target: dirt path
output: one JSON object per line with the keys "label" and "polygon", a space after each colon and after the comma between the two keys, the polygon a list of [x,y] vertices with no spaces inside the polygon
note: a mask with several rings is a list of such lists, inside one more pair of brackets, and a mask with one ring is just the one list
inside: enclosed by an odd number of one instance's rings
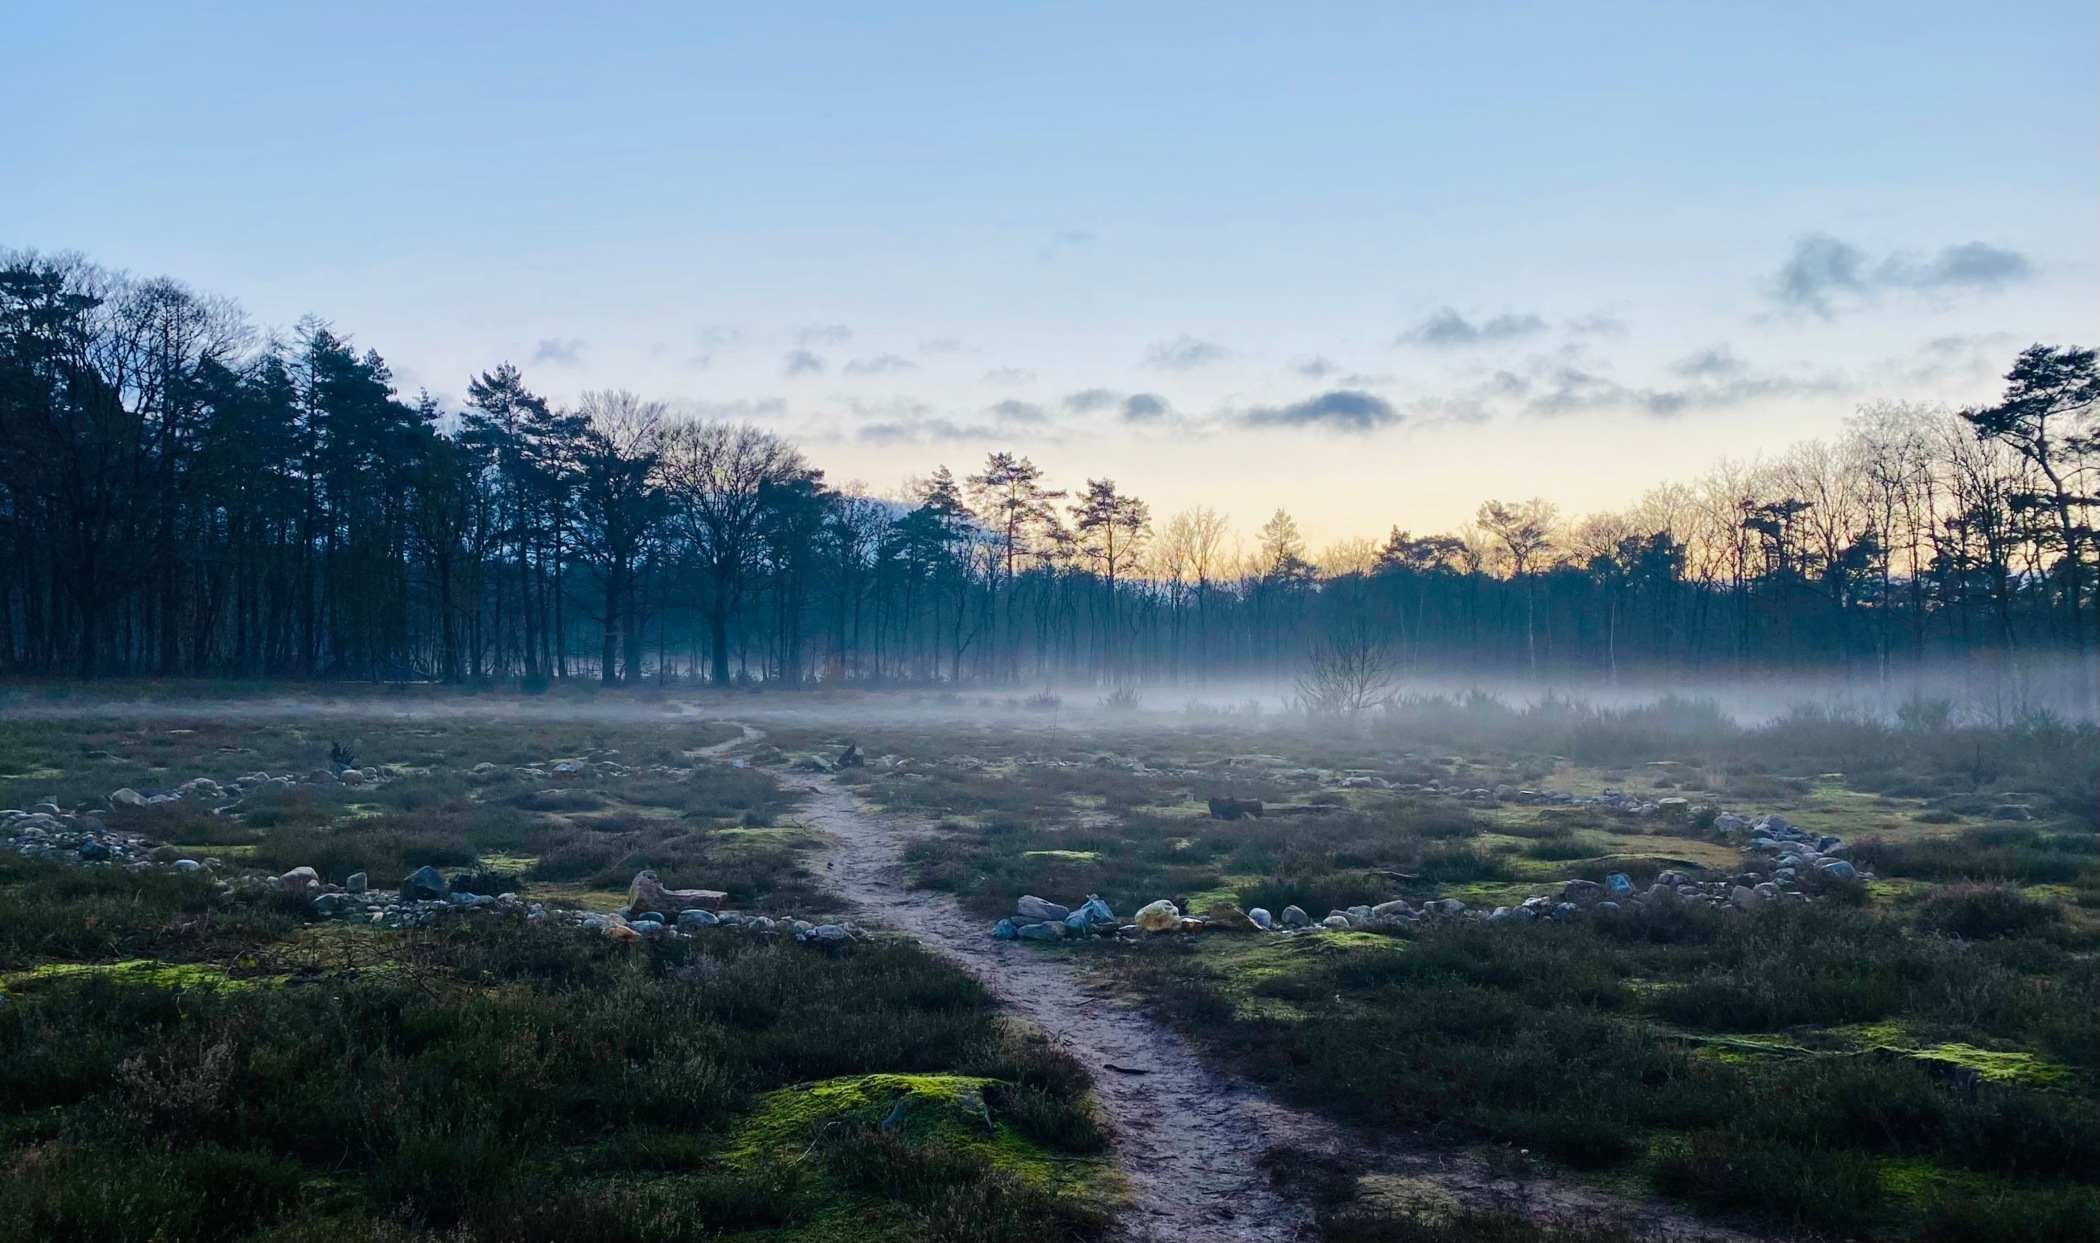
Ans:
{"label": "dirt path", "polygon": [[[849,790],[820,775],[772,770],[784,784],[808,793],[800,817],[839,843],[826,864],[824,882],[866,920],[904,932],[971,971],[1009,1008],[1051,1033],[1095,1075],[1097,1096],[1116,1130],[1120,1163],[1136,1201],[1124,1220],[1125,1237],[1135,1243],[1206,1243],[1313,1238],[1310,1209],[1275,1193],[1259,1162],[1275,1146],[1349,1155],[1384,1174],[1418,1180],[1470,1207],[1507,1210],[1562,1220],[1615,1218],[1633,1221],[1647,1237],[1719,1243],[1748,1243],[1752,1237],[1690,1218],[1665,1205],[1631,1205],[1590,1189],[1546,1179],[1498,1176],[1465,1152],[1369,1140],[1316,1115],[1281,1105],[1254,1087],[1204,1068],[1180,1035],[1136,1010],[1087,988],[1070,963],[989,937],[986,920],[965,912],[947,895],[907,888],[902,865],[903,848],[918,826],[862,809]],[[744,737],[710,749],[716,756],[764,736],[746,725]]]}

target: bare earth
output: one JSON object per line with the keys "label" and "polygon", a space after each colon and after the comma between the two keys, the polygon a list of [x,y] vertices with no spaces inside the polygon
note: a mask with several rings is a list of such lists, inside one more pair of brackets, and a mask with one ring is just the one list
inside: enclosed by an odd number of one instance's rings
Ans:
{"label": "bare earth", "polygon": [[[1251,1085],[1205,1069],[1179,1034],[1119,1001],[1089,989],[1072,965],[1015,943],[992,940],[985,920],[965,912],[947,895],[907,888],[902,865],[902,848],[919,825],[863,810],[850,791],[817,774],[775,771],[784,784],[809,792],[801,817],[838,842],[826,865],[825,883],[868,922],[904,932],[968,969],[1012,1010],[1049,1032],[1095,1075],[1099,1101],[1115,1129],[1120,1163],[1135,1202],[1125,1217],[1125,1237],[1133,1243],[1216,1243],[1313,1238],[1310,1209],[1276,1194],[1258,1162],[1270,1148],[1287,1147],[1318,1153],[1348,1153],[1383,1174],[1396,1176],[1448,1203],[1516,1211],[1544,1220],[1623,1219],[1650,1237],[1736,1243],[1754,1237],[1697,1221],[1664,1206],[1629,1204],[1585,1187],[1538,1177],[1498,1177],[1469,1154],[1426,1145],[1414,1149],[1356,1134],[1323,1118],[1282,1105]],[[760,736],[747,726],[744,738],[707,750],[721,755]]]}

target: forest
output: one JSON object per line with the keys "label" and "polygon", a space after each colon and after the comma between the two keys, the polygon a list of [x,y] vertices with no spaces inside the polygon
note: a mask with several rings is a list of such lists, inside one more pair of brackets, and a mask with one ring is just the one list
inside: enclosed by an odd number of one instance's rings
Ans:
{"label": "forest", "polygon": [[1548,500],[1486,500],[1462,530],[1311,547],[1279,509],[1246,547],[1214,508],[1161,516],[1106,476],[1059,486],[1023,455],[995,451],[976,469],[939,467],[895,496],[836,486],[787,439],[760,427],[682,417],[676,406],[619,391],[588,392],[572,409],[547,401],[507,362],[472,378],[462,409],[398,392],[384,358],[317,318],[280,335],[258,332],[231,302],[64,256],[0,256],[0,674],[370,680],[923,684],[1122,684],[1294,673],[1309,660],[1513,675],[1891,665],[1951,652],[2084,651],[2094,627],[2100,464],[2100,368],[2091,349],[2034,344],[2011,361],[2001,401],[1961,411],[1888,401],[1861,406],[1831,439],[1653,488],[1625,511],[1565,516]]}

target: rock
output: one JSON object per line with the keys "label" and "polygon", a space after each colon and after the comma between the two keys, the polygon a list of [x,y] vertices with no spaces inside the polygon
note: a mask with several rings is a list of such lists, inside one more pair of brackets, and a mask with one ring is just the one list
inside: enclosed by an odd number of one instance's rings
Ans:
{"label": "rock", "polygon": [[1082,936],[1087,933],[1089,922],[1085,914],[1080,911],[1073,911],[1061,921],[1069,935]]}
{"label": "rock", "polygon": [[128,787],[124,787],[113,792],[108,796],[111,803],[116,806],[136,808],[146,806],[148,801],[141,793]]}
{"label": "rock", "polygon": [[1551,917],[1555,919],[1565,919],[1578,913],[1579,907],[1573,902],[1563,901],[1555,906]]}
{"label": "rock", "polygon": [[1326,917],[1320,922],[1322,927],[1330,929],[1346,929],[1352,926],[1346,914],[1334,913]]}
{"label": "rock", "polygon": [[1297,929],[1311,926],[1310,916],[1297,905],[1288,905],[1283,911],[1281,917],[1281,926],[1286,929]]}
{"label": "rock", "polygon": [[1467,908],[1463,901],[1453,898],[1445,898],[1434,905],[1446,916],[1455,916],[1463,914]]}
{"label": "rock", "polygon": [[1047,941],[1061,940],[1065,929],[1061,923],[1045,921],[1021,926],[1017,929],[1017,937],[1021,939]]}
{"label": "rock", "polygon": [[1227,901],[1222,901],[1212,905],[1202,918],[1207,927],[1225,931],[1246,932],[1259,931],[1263,925],[1257,923],[1234,903]]}
{"label": "rock", "polygon": [[314,899],[314,906],[317,914],[324,916],[333,914],[349,901],[345,894],[325,893]]}
{"label": "rock", "polygon": [[718,910],[728,894],[723,891],[700,889],[669,890],[665,888],[653,870],[645,869],[636,874],[630,886],[630,911],[644,911],[675,912],[687,909]]}
{"label": "rock", "polygon": [[1825,858],[1818,865],[1818,870],[1825,875],[1834,879],[1849,881],[1858,880],[1861,873],[1847,860]]}
{"label": "rock", "polygon": [[1767,833],[1783,832],[1796,828],[1787,818],[1778,813],[1769,813],[1757,820],[1751,827]]}
{"label": "rock", "polygon": [[289,893],[302,893],[320,887],[320,879],[315,869],[309,866],[301,866],[293,869],[275,878],[275,884],[281,891]]}
{"label": "rock", "polygon": [[1073,913],[1084,915],[1088,924],[1112,924],[1116,922],[1116,917],[1107,903],[1097,895],[1089,894],[1086,902]]}
{"label": "rock", "polygon": [[798,939],[808,943],[834,946],[852,943],[854,939],[847,929],[837,924],[824,924],[815,926],[800,935]]}
{"label": "rock", "polygon": [[864,758],[859,751],[856,743],[849,743],[836,759],[835,768],[855,768],[864,766]]}
{"label": "rock", "polygon": [[1069,908],[1033,895],[1025,895],[1016,902],[1016,916],[1030,922],[1063,921],[1070,912]]}
{"label": "rock", "polygon": [[1767,902],[1776,901],[1780,895],[1780,890],[1777,884],[1767,881],[1758,884],[1752,887],[1754,891],[1765,898]]}
{"label": "rock", "polygon": [[1248,918],[1260,928],[1266,930],[1271,928],[1274,924],[1274,919],[1270,912],[1264,908],[1256,907],[1246,912]]}
{"label": "rock", "polygon": [[195,860],[185,858],[176,860],[173,865],[176,870],[188,872],[200,870],[202,865]]}
{"label": "rock", "polygon": [[364,773],[356,769],[347,769],[339,775],[339,780],[345,784],[354,785],[363,784],[367,779]]}
{"label": "rock", "polygon": [[644,923],[655,923],[660,925],[664,923],[664,918],[661,913],[653,910],[632,914],[627,921],[632,925],[638,925]]}
{"label": "rock", "polygon": [[101,842],[90,840],[83,843],[78,850],[78,857],[81,862],[97,862],[109,860],[112,856],[111,850]]}
{"label": "rock", "polygon": [[1014,940],[1017,936],[1017,929],[1012,919],[1002,918],[995,925],[992,933],[993,939],[1006,940]]}
{"label": "rock", "polygon": [[690,908],[678,912],[676,919],[677,926],[687,928],[717,926],[720,922],[719,917],[713,912],[699,908]]}
{"label": "rock", "polygon": [[1596,882],[1583,879],[1575,879],[1567,882],[1563,889],[1563,900],[1570,902],[1583,902],[1594,901],[1603,896],[1604,891],[1603,886]]}
{"label": "rock", "polygon": [[403,900],[412,901],[442,900],[446,896],[447,888],[445,879],[435,867],[425,865],[414,872],[400,884],[399,895]]}
{"label": "rock", "polygon": [[1509,907],[1503,906],[1498,906],[1487,917],[1490,922],[1508,922],[1511,918],[1511,911]]}
{"label": "rock", "polygon": [[1148,904],[1137,911],[1133,919],[1140,930],[1147,932],[1166,932],[1179,930],[1182,916],[1171,900],[1161,899]]}
{"label": "rock", "polygon": [[1750,827],[1749,821],[1732,813],[1722,813],[1715,818],[1713,827],[1718,831],[1724,833],[1738,833]]}
{"label": "rock", "polygon": [[1765,895],[1748,886],[1736,885],[1731,893],[1731,902],[1739,909],[1746,911],[1757,909],[1768,904],[1769,900]]}
{"label": "rock", "polygon": [[345,889],[352,894],[361,894],[367,891],[369,884],[369,879],[367,873],[360,871],[351,874],[345,881]]}
{"label": "rock", "polygon": [[1372,917],[1372,909],[1369,905],[1359,904],[1347,908],[1343,913],[1348,919],[1352,925],[1360,925],[1369,921]]}
{"label": "rock", "polygon": [[475,764],[470,771],[476,775],[486,775],[498,771],[499,766],[489,760]]}
{"label": "rock", "polygon": [[1397,899],[1376,905],[1370,908],[1370,913],[1374,918],[1383,919],[1403,918],[1414,913],[1413,908],[1404,900]]}
{"label": "rock", "polygon": [[2035,819],[2029,807],[2008,804],[1993,807],[1987,815],[1991,821],[2022,822]]}
{"label": "rock", "polygon": [[1510,918],[1517,922],[1530,922],[1538,918],[1536,909],[1528,905],[1521,905],[1509,911]]}
{"label": "rock", "polygon": [[1611,900],[1606,900],[1598,903],[1596,909],[1599,911],[1617,911],[1621,909],[1620,904]]}
{"label": "rock", "polygon": [[1612,873],[1606,877],[1604,884],[1607,894],[1616,899],[1630,897],[1634,892],[1634,886],[1629,876],[1624,873]]}

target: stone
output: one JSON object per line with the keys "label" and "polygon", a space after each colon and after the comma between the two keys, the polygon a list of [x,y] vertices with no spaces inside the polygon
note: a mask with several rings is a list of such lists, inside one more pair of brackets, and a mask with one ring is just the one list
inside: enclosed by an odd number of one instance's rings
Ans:
{"label": "stone", "polygon": [[1563,888],[1563,900],[1569,902],[1584,902],[1593,901],[1603,896],[1603,886],[1596,882],[1583,879],[1575,879],[1567,882]]}
{"label": "stone", "polygon": [[1090,894],[1084,904],[1074,913],[1084,915],[1088,924],[1114,924],[1117,918],[1108,904],[1097,895]]}
{"label": "stone", "polygon": [[319,888],[320,879],[315,869],[309,866],[301,866],[293,869],[275,878],[275,884],[281,891],[289,893],[300,893]]}
{"label": "stone", "polygon": [[416,901],[441,900],[446,897],[447,887],[445,879],[435,867],[425,865],[414,872],[400,884],[399,895],[403,900]]}
{"label": "stone", "polygon": [[323,893],[314,899],[314,906],[317,914],[324,916],[333,914],[348,902],[347,895],[331,893]]}
{"label": "stone", "polygon": [[1281,926],[1286,929],[1297,929],[1310,926],[1311,922],[1310,918],[1306,912],[1296,905],[1288,905],[1283,911],[1280,918]]}
{"label": "stone", "polygon": [[1530,922],[1538,918],[1536,909],[1528,905],[1521,905],[1509,911],[1510,918],[1516,922]]}
{"label": "stone", "polygon": [[1320,921],[1320,926],[1330,929],[1348,929],[1351,925],[1347,915],[1340,913],[1333,913]]}
{"label": "stone", "polygon": [[837,924],[824,924],[815,926],[800,934],[799,939],[807,943],[834,946],[852,943],[854,939],[847,929]]}
{"label": "stone", "polygon": [[78,856],[81,862],[97,862],[109,860],[112,856],[111,850],[101,842],[90,840],[85,842],[79,847]]}
{"label": "stone", "polygon": [[499,766],[488,760],[475,764],[470,771],[476,775],[486,775],[498,771]]}
{"label": "stone", "polygon": [[1768,904],[1769,900],[1765,895],[1750,887],[1738,884],[1732,891],[1731,902],[1739,909],[1747,911],[1757,909]]}
{"label": "stone", "polygon": [[353,894],[361,894],[367,891],[369,884],[369,879],[367,873],[360,871],[351,874],[346,880],[344,886],[347,891]]}
{"label": "stone", "polygon": [[1179,931],[1182,915],[1171,900],[1161,899],[1148,904],[1137,911],[1133,920],[1141,930],[1147,932]]}
{"label": "stone", "polygon": [[1778,813],[1768,813],[1753,824],[1753,827],[1769,833],[1776,832],[1783,832],[1796,828],[1786,817]]}
{"label": "stone", "polygon": [[1715,818],[1713,827],[1718,831],[1724,833],[1738,833],[1750,827],[1749,821],[1732,813],[1722,813]]}
{"label": "stone", "polygon": [[1203,915],[1205,926],[1223,931],[1242,932],[1260,931],[1262,925],[1258,924],[1234,903],[1227,901],[1222,901],[1212,905]]}
{"label": "stone", "polygon": [[1486,917],[1492,922],[1508,922],[1511,918],[1511,911],[1509,907],[1503,906],[1498,906]]}
{"label": "stone", "polygon": [[630,911],[656,911],[673,913],[686,909],[718,910],[728,894],[724,891],[697,889],[672,890],[665,888],[653,870],[645,869],[636,874],[629,888]]}
{"label": "stone", "polygon": [[1372,917],[1372,908],[1368,905],[1359,904],[1350,906],[1343,912],[1352,925],[1359,925],[1369,921]]}
{"label": "stone", "polygon": [[1030,922],[1063,921],[1070,912],[1069,908],[1033,895],[1025,895],[1016,902],[1016,916]]}
{"label": "stone", "polygon": [[1085,914],[1080,911],[1073,911],[1061,921],[1070,936],[1084,936],[1088,930],[1088,920]]}
{"label": "stone", "polygon": [[1404,900],[1397,899],[1378,904],[1370,908],[1370,913],[1375,919],[1392,919],[1403,918],[1414,914],[1413,908]]}
{"label": "stone", "polygon": [[1626,873],[1612,873],[1605,878],[1604,886],[1608,894],[1615,899],[1630,897],[1634,892],[1634,884]]}
{"label": "stone", "polygon": [[660,925],[664,923],[664,917],[660,912],[652,911],[644,911],[630,916],[628,922],[632,925],[637,925],[645,923],[655,923]]}
{"label": "stone", "polygon": [[1860,879],[1860,874],[1853,864],[1846,860],[1825,858],[1817,867],[1824,875],[1838,880],[1851,881]]}
{"label": "stone", "polygon": [[1045,921],[1021,926],[1017,929],[1018,939],[1048,941],[1055,941],[1062,938],[1065,929],[1061,923]]}
{"label": "stone", "polygon": [[1275,922],[1271,913],[1264,908],[1256,907],[1246,912],[1249,919],[1260,928],[1266,930],[1272,928]]}
{"label": "stone", "polygon": [[148,801],[141,793],[128,787],[124,787],[113,792],[108,796],[111,803],[116,806],[136,808],[146,806]]}
{"label": "stone", "polygon": [[1006,940],[1014,940],[1017,936],[1017,927],[1010,918],[1002,918],[995,925],[992,932],[993,939]]}
{"label": "stone", "polygon": [[699,908],[690,908],[678,912],[676,919],[677,926],[685,928],[717,926],[720,922],[719,917],[713,912]]}
{"label": "stone", "polygon": [[176,860],[173,865],[176,870],[188,872],[200,870],[202,866],[197,860],[184,858]]}

